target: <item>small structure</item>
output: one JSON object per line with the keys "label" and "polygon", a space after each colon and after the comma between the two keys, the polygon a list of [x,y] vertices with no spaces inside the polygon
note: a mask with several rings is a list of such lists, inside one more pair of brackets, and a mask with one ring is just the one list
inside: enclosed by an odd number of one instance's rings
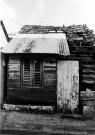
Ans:
{"label": "small structure", "polygon": [[[6,72],[5,79],[6,77],[5,86],[5,103],[10,104],[22,104],[27,105],[32,104],[30,105],[50,106],[48,105],[55,106],[56,112],[73,113],[84,113],[87,109],[88,106],[93,108],[93,112],[94,114],[95,94],[94,90],[95,88],[95,51],[93,51],[94,47],[94,42],[93,33],[91,36],[91,32],[85,27],[87,26],[58,27],[46,26],[48,27],[42,26],[29,26],[25,25],[14,39],[12,39],[2,51],[5,57]],[[87,36],[90,35],[90,38]]]}

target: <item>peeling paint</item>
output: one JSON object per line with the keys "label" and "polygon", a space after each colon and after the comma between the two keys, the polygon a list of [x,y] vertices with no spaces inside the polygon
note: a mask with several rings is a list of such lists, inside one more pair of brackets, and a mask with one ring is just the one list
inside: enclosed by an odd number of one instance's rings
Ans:
{"label": "peeling paint", "polygon": [[60,113],[60,111],[65,113],[69,112],[67,113],[76,112],[74,111],[78,110],[78,104],[79,88],[79,62],[77,61],[64,61],[60,60],[62,61],[58,61],[58,68],[57,77],[58,75],[57,82],[58,80],[57,89],[58,90],[57,93],[58,97],[57,98],[58,110]]}

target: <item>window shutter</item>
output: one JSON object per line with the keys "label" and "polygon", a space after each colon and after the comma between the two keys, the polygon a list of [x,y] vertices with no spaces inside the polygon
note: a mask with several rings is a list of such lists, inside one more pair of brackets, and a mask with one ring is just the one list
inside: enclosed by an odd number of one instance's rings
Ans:
{"label": "window shutter", "polygon": [[31,85],[31,80],[30,67],[30,60],[27,59],[23,61],[23,85],[27,85],[27,86]]}
{"label": "window shutter", "polygon": [[41,84],[41,64],[40,60],[35,60],[34,63],[34,75],[33,84],[36,86],[40,86]]}

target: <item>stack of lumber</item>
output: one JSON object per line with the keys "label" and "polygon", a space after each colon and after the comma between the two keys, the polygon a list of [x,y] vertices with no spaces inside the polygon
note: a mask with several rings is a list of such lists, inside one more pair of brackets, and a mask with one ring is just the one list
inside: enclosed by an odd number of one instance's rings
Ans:
{"label": "stack of lumber", "polygon": [[76,52],[87,53],[92,53],[93,51],[95,40],[95,36],[92,30],[91,30],[85,25],[73,25],[69,26],[63,26],[63,32],[66,33],[67,40],[71,51],[72,53],[72,51],[76,53]]}
{"label": "stack of lumber", "polygon": [[66,34],[69,41],[80,41],[84,43],[87,43],[91,45],[94,43],[95,39],[95,37],[92,30],[91,30],[85,25],[70,25],[72,26],[64,27],[63,25],[63,30]]}

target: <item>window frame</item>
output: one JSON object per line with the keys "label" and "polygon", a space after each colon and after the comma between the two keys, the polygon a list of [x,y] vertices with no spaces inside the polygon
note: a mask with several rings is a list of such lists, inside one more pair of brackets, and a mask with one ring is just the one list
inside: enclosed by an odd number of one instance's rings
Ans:
{"label": "window frame", "polygon": [[[28,58],[23,58],[21,64],[21,87],[28,87],[35,88],[39,88],[43,87],[43,60],[40,58],[32,58],[34,59]],[[27,85],[23,84],[24,77],[23,73],[24,75],[24,68],[23,70],[24,66],[24,62],[26,59],[30,60],[30,85]],[[35,60],[39,60],[40,62],[40,75],[41,73],[40,78],[40,85],[37,85],[33,84],[34,82],[33,83],[34,79],[34,62]]]}

